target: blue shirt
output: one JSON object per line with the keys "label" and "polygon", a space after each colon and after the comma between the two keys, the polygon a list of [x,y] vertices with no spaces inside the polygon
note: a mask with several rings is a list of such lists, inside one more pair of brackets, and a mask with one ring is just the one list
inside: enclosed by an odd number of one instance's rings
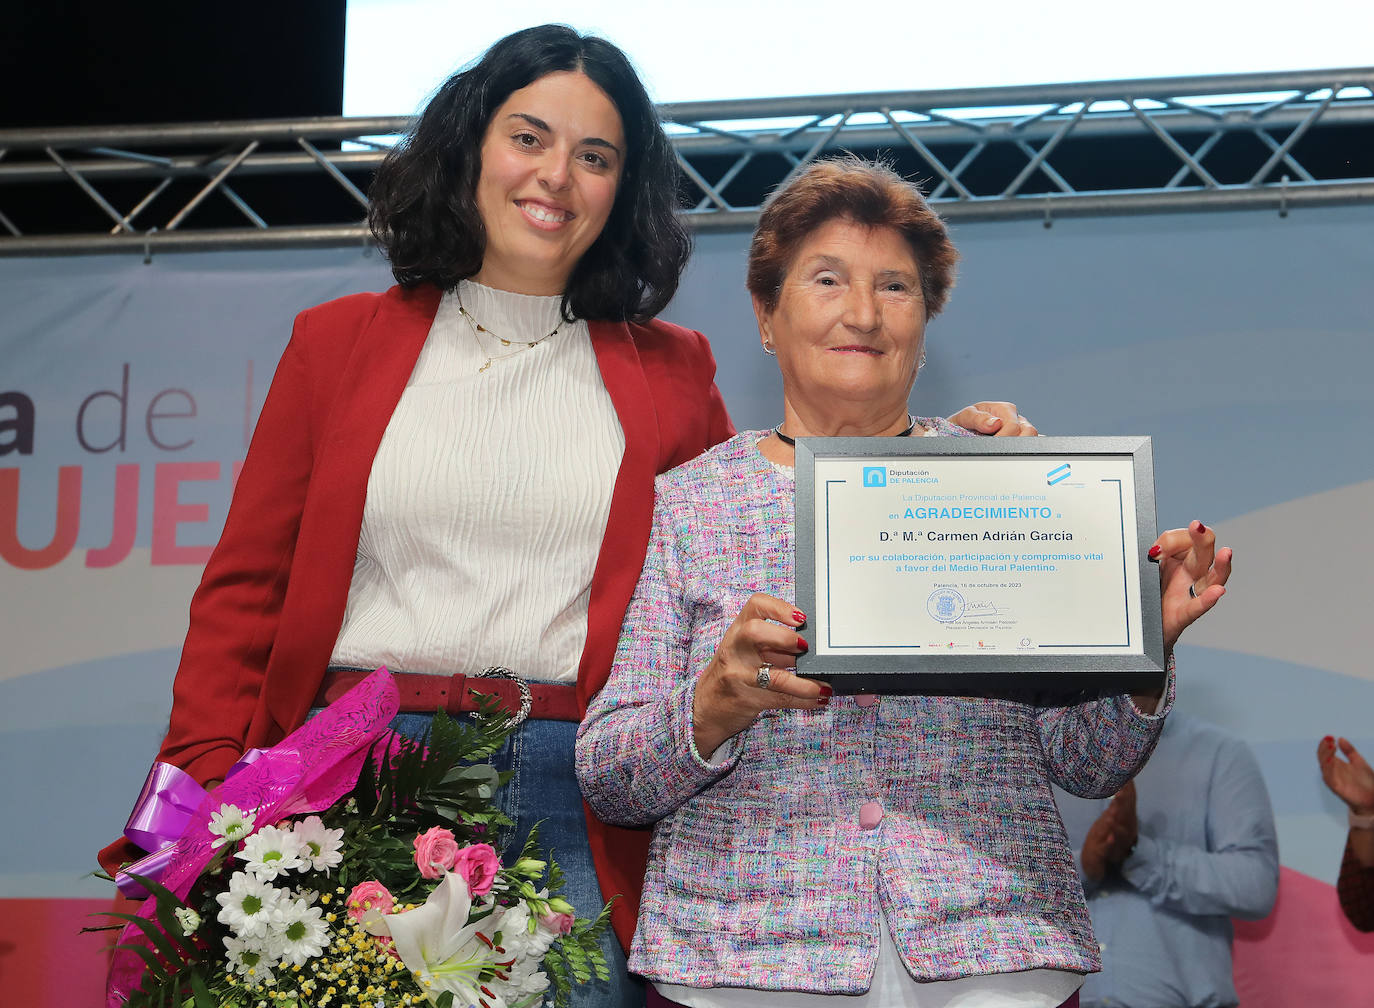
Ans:
{"label": "blue shirt", "polygon": [[[1269,914],[1276,896],[1279,866],[1275,826],[1268,794],[1253,754],[1245,743],[1213,726],[1175,711],[1168,716],[1155,752],[1136,778],[1138,840],[1119,873],[1109,872],[1100,884],[1083,879],[1094,931],[1102,949],[1103,971],[1089,976],[1080,993],[1082,1008],[1208,1008],[1238,1004],[1231,969],[1232,917],[1257,919]],[[1055,789],[1074,857],[1078,858],[1088,830],[1110,801],[1081,799]]]}

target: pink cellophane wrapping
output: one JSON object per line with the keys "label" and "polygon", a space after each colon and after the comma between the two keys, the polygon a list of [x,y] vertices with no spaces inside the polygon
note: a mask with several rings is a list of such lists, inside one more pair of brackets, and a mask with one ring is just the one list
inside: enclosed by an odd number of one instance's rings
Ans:
{"label": "pink cellophane wrapping", "polygon": [[[389,673],[383,666],[275,746],[255,751],[255,759],[237,768],[222,785],[207,794],[171,852],[170,862],[159,881],[182,900],[217,852],[210,846],[216,838],[208,829],[211,814],[227,803],[255,814],[255,828],[275,824],[286,818],[327,809],[353,789],[370,748],[387,734],[398,707],[397,691]],[[112,957],[107,988],[107,1008],[122,1006],[141,981],[145,965],[136,953],[120,949]],[[119,944],[153,947],[140,928],[131,923],[122,930]],[[156,903],[150,897],[140,911],[140,917],[155,919]],[[210,955],[223,955],[223,950],[211,949]]]}

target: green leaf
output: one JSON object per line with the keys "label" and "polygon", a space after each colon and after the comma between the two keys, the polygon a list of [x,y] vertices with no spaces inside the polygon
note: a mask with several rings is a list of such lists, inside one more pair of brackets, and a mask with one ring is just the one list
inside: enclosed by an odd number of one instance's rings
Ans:
{"label": "green leaf", "polygon": [[578,943],[564,941],[562,949],[568,965],[578,982],[585,982],[590,979],[590,970],[586,953]]}
{"label": "green leaf", "polygon": [[124,944],[112,946],[112,951],[129,951],[139,956],[144,962],[147,968],[146,977],[162,985],[171,979],[163,964],[147,947],[140,945],[130,945]]}
{"label": "green leaf", "polygon": [[499,781],[499,774],[495,767],[489,764],[469,764],[453,768],[441,777],[439,783],[446,784],[465,782],[487,785],[494,789]]}
{"label": "green leaf", "polygon": [[152,878],[130,873],[129,876],[147,889],[155,901],[157,921],[162,925],[163,932],[175,942],[185,957],[194,957],[196,953],[194,945],[187,937],[182,935],[180,924],[176,919],[173,910],[179,908],[189,909],[188,905],[169,890]]}
{"label": "green leaf", "polygon": [[571,992],[571,983],[568,977],[567,964],[560,950],[560,945],[555,945],[546,955],[543,965],[544,970],[550,978],[554,991],[556,1005],[565,1006],[569,1004]]}
{"label": "green leaf", "polygon": [[[141,930],[168,964],[168,972],[176,972],[186,965],[186,958],[155,922],[136,915],[110,911],[110,915],[130,922]],[[139,946],[121,946],[134,948]]]}
{"label": "green leaf", "polygon": [[197,971],[192,970],[189,977],[194,999],[195,1008],[222,1008],[221,1004],[212,996],[204,980]]}

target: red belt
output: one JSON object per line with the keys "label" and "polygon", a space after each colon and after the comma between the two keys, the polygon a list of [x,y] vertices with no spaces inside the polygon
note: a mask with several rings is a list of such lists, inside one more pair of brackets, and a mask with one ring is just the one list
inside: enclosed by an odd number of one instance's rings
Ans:
{"label": "red belt", "polygon": [[[399,691],[399,712],[432,713],[440,709],[451,715],[478,710],[474,693],[494,697],[520,720],[527,718],[576,722],[582,720],[573,684],[527,681],[512,677],[494,675],[468,676],[464,674],[432,675],[392,672],[391,676]],[[369,675],[371,671],[344,669],[328,669],[314,702],[316,706],[323,706],[334,701]]]}

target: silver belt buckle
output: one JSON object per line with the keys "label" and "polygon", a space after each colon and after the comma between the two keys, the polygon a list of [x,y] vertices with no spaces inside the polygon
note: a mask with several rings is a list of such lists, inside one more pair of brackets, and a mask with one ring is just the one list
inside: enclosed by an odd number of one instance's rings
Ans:
{"label": "silver belt buckle", "polygon": [[[505,679],[514,681],[519,688],[521,701],[520,710],[511,718],[511,727],[517,726],[527,719],[532,709],[532,694],[527,682],[505,667],[492,666],[484,668],[481,677],[471,678],[486,678]],[[480,687],[470,687],[475,689],[480,693]]]}

